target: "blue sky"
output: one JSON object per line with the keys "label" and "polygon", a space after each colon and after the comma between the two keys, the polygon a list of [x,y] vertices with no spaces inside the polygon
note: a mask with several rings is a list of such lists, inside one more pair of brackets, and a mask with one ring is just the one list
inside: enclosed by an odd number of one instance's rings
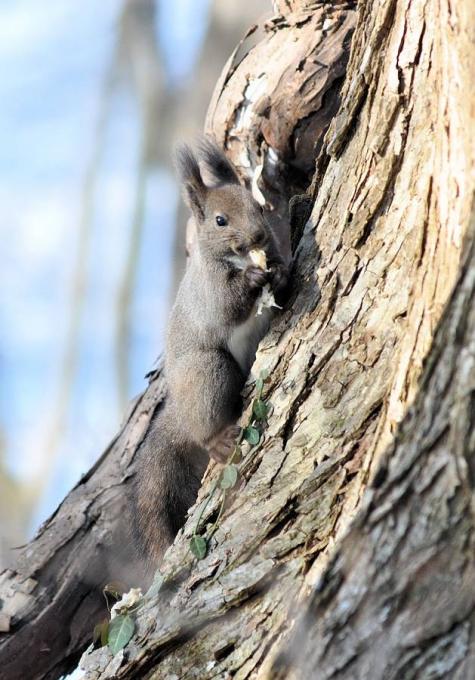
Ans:
{"label": "blue sky", "polygon": [[[93,199],[93,215],[87,261],[87,285],[80,327],[79,355],[64,430],[51,467],[44,465],[44,448],[57,406],[60,362],[64,351],[70,311],[72,273],[77,249],[84,177],[94,149],[94,138],[104,76],[113,52],[117,19],[123,2],[115,0],[48,0],[47,6],[34,0],[1,0],[0,7],[0,129],[2,137],[0,160],[0,235],[2,246],[0,285],[0,426],[6,441],[6,466],[15,477],[28,481],[47,469],[48,476],[31,529],[48,515],[79,476],[88,469],[115,431],[120,419],[116,401],[116,383],[113,354],[115,311],[118,282],[127,253],[140,131],[136,103],[125,93],[114,100],[114,109],[107,128],[106,142]],[[130,398],[145,386],[143,377],[162,348],[170,282],[173,230],[178,194],[174,179],[163,169],[158,168],[148,177],[144,236],[133,306],[129,368],[132,379]],[[178,82],[188,76],[199,53],[207,23],[208,0],[160,1],[156,31],[169,79]]]}

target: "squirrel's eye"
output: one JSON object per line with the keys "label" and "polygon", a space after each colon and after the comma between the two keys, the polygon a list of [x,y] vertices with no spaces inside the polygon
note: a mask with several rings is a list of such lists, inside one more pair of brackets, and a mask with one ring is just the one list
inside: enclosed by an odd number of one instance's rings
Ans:
{"label": "squirrel's eye", "polygon": [[217,226],[223,227],[227,225],[228,223],[227,219],[222,215],[216,215],[216,218],[215,218]]}

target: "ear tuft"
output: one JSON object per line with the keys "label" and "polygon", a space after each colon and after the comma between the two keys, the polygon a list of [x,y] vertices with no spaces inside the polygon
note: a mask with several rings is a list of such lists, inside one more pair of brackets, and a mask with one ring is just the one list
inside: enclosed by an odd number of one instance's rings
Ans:
{"label": "ear tuft", "polygon": [[239,179],[233,166],[219,147],[216,142],[206,137],[200,139],[199,148],[199,155],[205,164],[211,175],[217,184],[239,184]]}
{"label": "ear tuft", "polygon": [[186,144],[180,144],[175,151],[176,164],[182,184],[190,181],[197,182],[202,182],[201,175],[198,162],[191,148]]}
{"label": "ear tuft", "polygon": [[185,201],[197,218],[202,221],[204,215],[204,205],[206,198],[207,189],[202,178],[198,162],[191,148],[188,145],[184,144],[178,147],[175,152],[176,164],[182,185]]}

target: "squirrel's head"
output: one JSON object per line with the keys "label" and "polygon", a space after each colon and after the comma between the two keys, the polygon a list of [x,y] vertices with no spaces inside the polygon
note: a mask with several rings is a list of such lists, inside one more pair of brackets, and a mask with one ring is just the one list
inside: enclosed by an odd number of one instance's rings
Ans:
{"label": "squirrel's head", "polygon": [[[260,206],[253,197],[251,192],[240,184],[236,171],[222,151],[211,140],[203,139],[196,154],[185,144],[177,150],[177,164],[182,184],[185,201],[192,211],[196,226],[199,247],[220,257],[231,255],[245,255],[254,248],[265,248],[268,238],[268,229]],[[207,182],[203,181],[202,168],[205,172]]]}

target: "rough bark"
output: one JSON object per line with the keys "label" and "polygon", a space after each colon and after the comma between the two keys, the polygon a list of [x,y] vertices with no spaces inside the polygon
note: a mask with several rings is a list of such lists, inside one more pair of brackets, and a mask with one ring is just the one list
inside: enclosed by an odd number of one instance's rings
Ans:
{"label": "rough bark", "polygon": [[[206,559],[196,563],[187,547],[197,516],[192,516],[161,565],[166,585],[138,614],[138,633],[125,652],[112,659],[107,649],[86,656],[87,678],[264,678],[268,677],[403,678],[471,677],[474,662],[473,465],[474,430],[473,409],[475,322],[473,308],[474,277],[473,228],[469,229],[474,199],[473,93],[474,13],[472,2],[440,3],[436,0],[372,0],[361,4],[341,105],[319,156],[314,184],[316,202],[297,254],[294,299],[264,343],[256,364],[271,369],[266,392],[274,407],[263,445],[241,463],[242,482],[221,519]],[[459,280],[427,360],[434,333],[460,270]],[[357,521],[351,524],[371,477],[374,483]],[[211,501],[206,513],[209,522],[216,517],[217,504]],[[465,239],[465,257],[460,268],[461,247]],[[428,367],[420,384],[423,361]],[[399,424],[412,403],[409,418]],[[204,484],[201,500],[210,489]],[[396,441],[386,449],[396,430]]]}
{"label": "rough bark", "polygon": [[[228,503],[205,559],[196,563],[188,548],[198,505],[206,496],[217,469],[211,468],[189,520],[162,563],[165,586],[137,615],[137,633],[124,651],[113,657],[107,649],[96,650],[83,658],[87,678],[223,678],[230,677],[415,678],[470,677],[474,658],[473,534],[474,432],[473,406],[475,321],[472,302],[475,283],[474,236],[469,219],[474,210],[473,75],[475,14],[470,0],[442,4],[436,0],[370,0],[361,4],[341,104],[318,157],[312,190],[317,199],[296,255],[293,300],[263,343],[255,366],[271,369],[265,395],[274,405],[262,446],[241,462],[241,484]],[[12,679],[19,663],[4,654],[21,638],[28,655],[29,638],[40,635],[41,610],[62,618],[46,644],[76,651],[68,636],[85,639],[84,618],[77,613],[80,602],[89,615],[95,611],[97,572],[104,568],[104,552],[95,554],[101,544],[108,550],[129,461],[145,432],[156,404],[159,381],[155,381],[113,446],[117,462],[104,458],[64,505],[36,541],[24,551],[20,573],[3,576],[10,589],[22,582],[25,595],[13,595],[6,607],[17,599],[16,633],[3,639],[0,660]],[[326,4],[288,0],[278,4],[282,12],[279,32],[304,30],[319,12],[332,12]],[[238,63],[219,85],[208,122],[218,136],[233,125],[233,103],[218,116],[218,108],[237,93]],[[93,587],[81,587],[74,572],[78,553],[91,564]],[[248,139],[252,167],[267,151],[258,135]],[[230,135],[221,138],[231,155],[239,153],[239,143]],[[215,520],[219,504],[213,499],[205,511],[205,522]],[[39,656],[38,678],[54,667]],[[432,349],[433,335],[455,285]],[[27,575],[39,576],[35,590]],[[64,634],[64,620],[74,621]]]}
{"label": "rough bark", "polygon": [[[132,564],[133,556],[128,549],[128,519],[125,501],[128,486],[134,473],[134,455],[147,433],[165,389],[158,371],[146,392],[133,405],[120,432],[94,467],[79,483],[29,544],[20,550],[14,567],[0,574],[1,621],[0,644],[1,677],[12,680],[22,677],[31,679],[54,678],[71,669],[81,652],[90,641],[93,626],[107,613],[101,591],[104,584],[112,580],[121,580],[134,586],[139,579],[140,565]],[[286,56],[280,67],[286,75],[286,96],[295,96],[306,81],[307,94],[278,142],[285,146],[285,134],[298,140],[301,129],[315,121],[313,137],[306,135],[307,143],[283,152],[279,170],[263,188],[269,195],[273,186],[284,186],[280,173],[293,179],[280,200],[282,208],[293,191],[304,189],[311,177],[315,152],[312,146],[319,144],[335,110],[334,102],[341,84],[344,67],[349,51],[349,41],[355,13],[338,10],[336,14],[324,7],[311,7],[296,20],[293,16],[276,18],[258,34],[265,44],[272,39],[274,55],[279,52],[279,40],[286,41]],[[311,58],[334,32],[333,48],[326,51],[326,64],[315,65]],[[288,49],[292,31],[299,47],[305,46],[305,60],[314,67],[304,69],[301,52]],[[253,134],[257,134],[259,119],[265,124],[265,111],[256,114],[252,105],[247,111],[254,119]],[[279,100],[278,74],[273,63],[268,63],[274,83],[273,99]],[[323,32],[314,30],[334,14],[336,21]],[[253,68],[262,71],[262,64],[254,61]],[[220,106],[227,96],[223,90],[219,98]],[[233,62],[231,68],[238,74],[238,64]],[[295,90],[292,90],[292,74],[295,74]],[[294,164],[294,169],[288,170],[287,160]],[[342,29],[341,17],[349,19]],[[216,114],[215,125],[220,123]],[[332,94],[325,98],[328,89]],[[260,153],[257,146],[253,153]]]}
{"label": "rough bark", "polygon": [[286,678],[294,671],[297,677],[310,678],[318,668],[318,678],[390,680],[405,678],[436,678],[469,679],[475,676],[475,337],[475,192],[473,211],[460,278],[433,343],[414,406],[400,428],[365,498],[364,507],[319,585],[314,591],[298,626],[274,665],[272,676]]}
{"label": "rough bark", "polygon": [[265,197],[268,216],[281,240],[290,249],[288,241],[288,205],[291,197],[306,191],[314,174],[315,160],[322,145],[325,132],[338,107],[340,92],[346,68],[350,43],[355,23],[354,2],[317,3],[300,1],[295,12],[284,6],[281,12],[261,25],[254,25],[230,57],[217,84],[210,105],[205,128],[225,149],[245,182],[251,185],[257,167],[262,167],[257,184]]}
{"label": "rough bark", "polygon": [[133,470],[132,459],[146,433],[164,391],[163,381],[157,373],[146,392],[133,404],[122,428],[96,464],[69,494],[52,517],[41,527],[36,537],[20,551],[14,569],[8,569],[0,574],[0,600],[6,634],[0,634],[0,657],[1,677],[10,680],[44,678],[56,678],[73,668],[82,650],[91,641],[91,630],[107,613],[101,592],[104,585],[114,579],[133,584],[137,577],[127,546],[129,542],[125,496]]}

